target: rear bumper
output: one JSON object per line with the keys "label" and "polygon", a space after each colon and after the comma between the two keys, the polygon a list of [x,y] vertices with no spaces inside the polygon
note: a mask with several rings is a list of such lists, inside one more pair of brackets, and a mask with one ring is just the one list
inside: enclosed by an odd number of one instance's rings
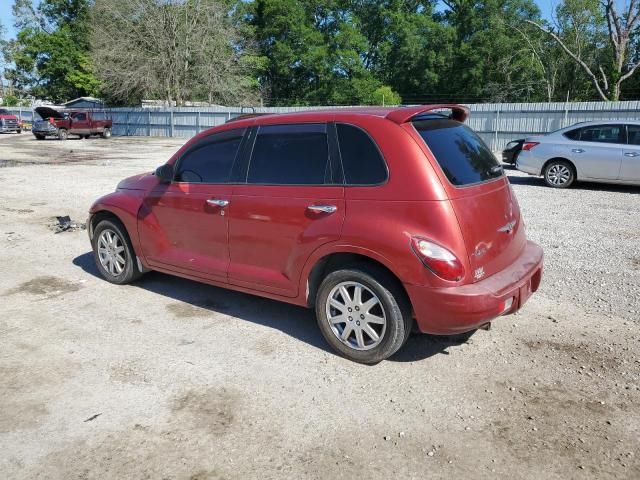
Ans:
{"label": "rear bumper", "polygon": [[540,161],[529,151],[521,151],[516,158],[515,165],[517,169],[526,173],[533,175],[541,175],[542,166]]}
{"label": "rear bumper", "polygon": [[510,267],[482,281],[472,284],[447,288],[432,288],[424,286],[405,285],[411,301],[420,331],[433,334],[454,334],[473,330],[500,316],[514,313],[521,308],[531,295],[538,289],[541,282],[543,266],[543,252],[541,247],[532,242],[528,242],[521,255]]}

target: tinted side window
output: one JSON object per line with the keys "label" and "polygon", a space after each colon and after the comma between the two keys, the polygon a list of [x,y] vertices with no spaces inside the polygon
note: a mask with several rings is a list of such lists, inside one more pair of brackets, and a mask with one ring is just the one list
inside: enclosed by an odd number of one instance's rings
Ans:
{"label": "tinted side window", "polygon": [[350,185],[373,185],[383,183],[387,178],[387,167],[384,160],[377,147],[373,141],[366,132],[357,127],[344,124],[337,124],[336,127],[338,136],[340,151],[345,177],[346,183]]}
{"label": "tinted side window", "polygon": [[567,132],[564,133],[564,136],[572,140],[578,140],[580,139],[580,135],[581,129],[578,128],[578,129],[571,130]]}
{"label": "tinted side window", "polygon": [[624,130],[622,125],[601,125],[597,126],[583,127],[580,132],[580,141],[584,141],[604,143],[625,143],[624,136]]}
{"label": "tinted side window", "polygon": [[435,157],[447,178],[453,185],[461,186],[479,183],[503,176],[503,171],[496,158],[480,137],[464,124],[447,118],[433,118],[433,119],[413,121],[413,124]]}
{"label": "tinted side window", "polygon": [[92,116],[93,118],[93,120],[105,120],[106,118],[106,114],[103,112],[93,112]]}
{"label": "tinted side window", "polygon": [[224,183],[229,181],[231,170],[240,146],[244,130],[234,130],[211,135],[186,152],[180,160],[175,180],[179,182],[200,183]]}
{"label": "tinted side window", "polygon": [[628,144],[633,145],[640,145],[640,126],[638,125],[627,125],[628,139]]}
{"label": "tinted side window", "polygon": [[81,121],[85,121],[86,119],[86,114],[84,113],[76,113],[78,114],[74,114],[73,117],[76,120]]}
{"label": "tinted side window", "polygon": [[317,185],[324,184],[329,170],[327,128],[326,124],[297,124],[293,125],[260,126],[254,146],[248,171],[247,182],[259,184],[302,185]]}

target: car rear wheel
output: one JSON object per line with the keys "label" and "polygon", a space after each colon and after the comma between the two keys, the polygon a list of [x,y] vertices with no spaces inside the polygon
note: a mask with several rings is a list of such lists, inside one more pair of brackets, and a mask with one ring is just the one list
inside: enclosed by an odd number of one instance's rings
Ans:
{"label": "car rear wheel", "polygon": [[67,140],[68,136],[68,133],[66,129],[60,129],[58,132],[58,138],[61,140]]}
{"label": "car rear wheel", "polygon": [[94,231],[92,242],[95,263],[102,276],[109,282],[117,284],[124,284],[129,283],[139,278],[142,274],[138,266],[136,257],[125,228],[118,220],[112,219],[100,221]]}
{"label": "car rear wheel", "polygon": [[321,332],[332,348],[347,358],[361,363],[370,364],[378,363],[392,355],[405,343],[411,331],[411,310],[405,296],[397,282],[385,272],[363,265],[332,272],[325,278],[320,286],[316,299],[316,315]]}
{"label": "car rear wheel", "polygon": [[105,128],[102,133],[102,137],[106,139],[110,138],[111,136],[111,129],[107,128]]}
{"label": "car rear wheel", "polygon": [[547,164],[544,171],[544,178],[547,185],[554,188],[567,188],[573,184],[575,180],[575,175],[573,167],[569,162],[562,160],[554,160]]}

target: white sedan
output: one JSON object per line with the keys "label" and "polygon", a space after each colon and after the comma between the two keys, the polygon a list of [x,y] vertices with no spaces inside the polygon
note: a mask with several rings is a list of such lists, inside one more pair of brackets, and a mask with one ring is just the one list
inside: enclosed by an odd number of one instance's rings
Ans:
{"label": "white sedan", "polygon": [[640,122],[632,121],[596,121],[580,123],[542,136],[526,138],[521,151],[516,159],[516,167],[523,172],[544,177],[546,184],[555,188],[567,188],[577,180],[595,182],[640,185]]}

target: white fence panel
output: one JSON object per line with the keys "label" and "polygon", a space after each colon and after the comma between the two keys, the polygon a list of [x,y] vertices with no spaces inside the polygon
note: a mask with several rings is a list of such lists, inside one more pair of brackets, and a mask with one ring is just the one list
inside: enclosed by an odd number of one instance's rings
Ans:
{"label": "white fence panel", "polygon": [[[485,141],[494,150],[500,150],[511,140],[546,133],[579,122],[597,120],[640,120],[640,100],[619,102],[520,103],[504,104],[478,104],[468,105],[471,110],[471,116],[468,123]],[[169,108],[115,108],[107,110],[113,121],[113,135],[174,137],[189,138],[209,128],[223,124],[230,119],[246,113],[286,113],[313,109],[336,108],[334,107],[261,107],[257,108],[237,107],[183,107],[170,109]],[[30,109],[17,107],[8,109],[25,121],[31,121],[38,116]]]}

